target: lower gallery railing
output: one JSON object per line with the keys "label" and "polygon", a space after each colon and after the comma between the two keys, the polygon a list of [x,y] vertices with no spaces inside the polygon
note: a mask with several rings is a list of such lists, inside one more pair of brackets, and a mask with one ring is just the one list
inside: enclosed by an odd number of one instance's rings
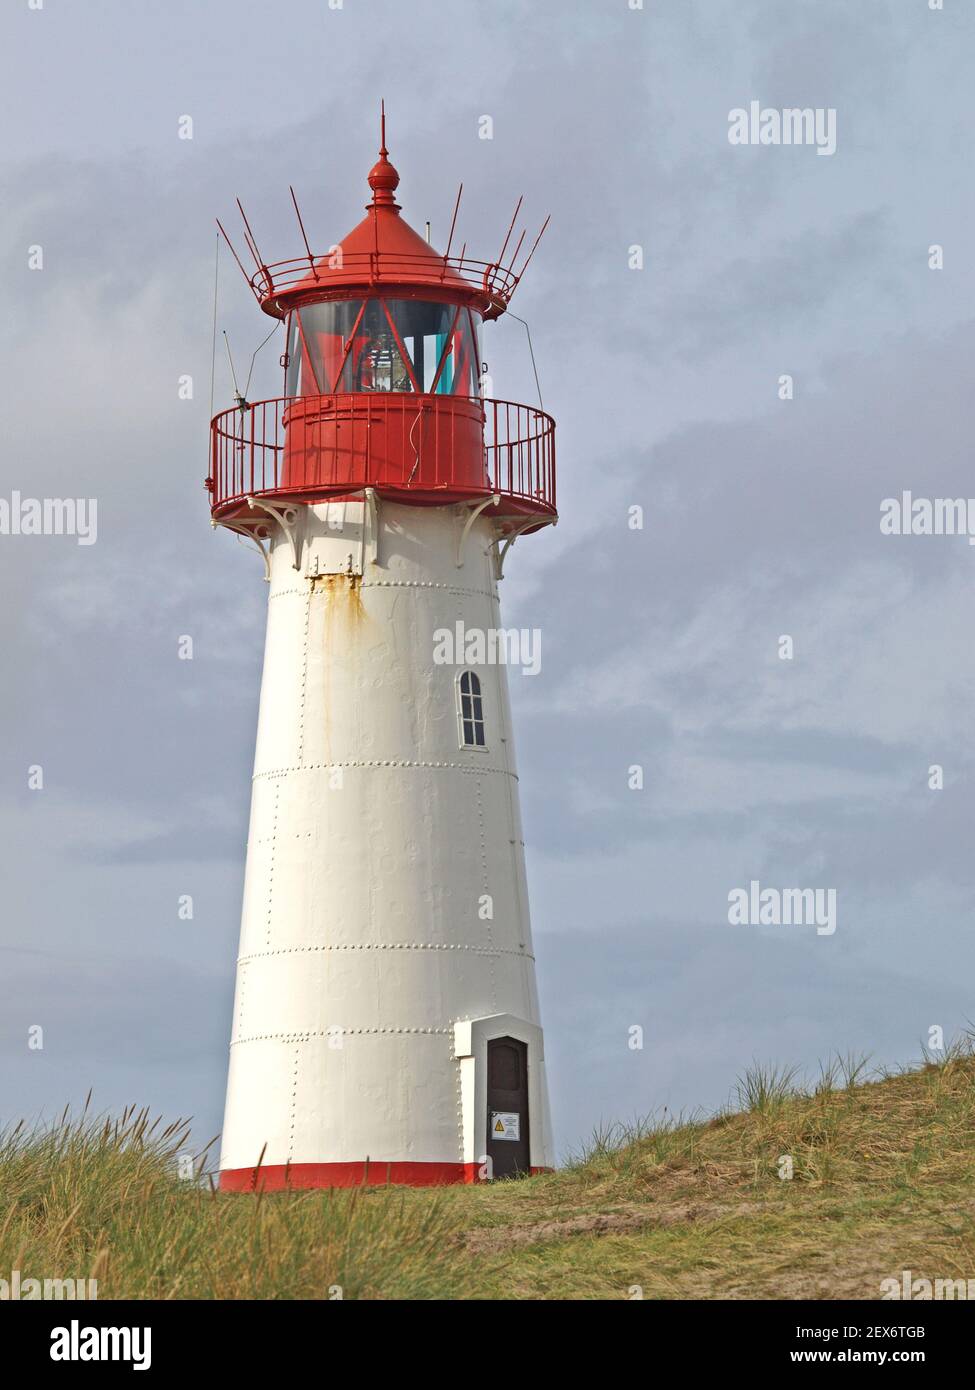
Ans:
{"label": "lower gallery railing", "polygon": [[556,515],[554,421],[540,409],[512,402],[466,397],[347,392],[339,395],[280,398],[230,409],[215,417],[211,426],[211,473],[208,480],[214,517],[227,516],[251,495],[328,496],[375,486],[380,492],[409,494],[416,502],[446,502],[498,492],[510,511]]}

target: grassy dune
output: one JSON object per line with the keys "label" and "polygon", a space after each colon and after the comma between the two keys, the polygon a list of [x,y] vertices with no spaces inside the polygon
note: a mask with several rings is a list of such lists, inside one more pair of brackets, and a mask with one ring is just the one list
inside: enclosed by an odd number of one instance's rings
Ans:
{"label": "grassy dune", "polygon": [[[255,1196],[216,1194],[204,1172],[209,1155],[198,1155],[196,1180],[177,1177],[176,1156],[189,1152],[186,1126],[151,1124],[144,1113],[128,1112],[116,1121],[69,1118],[43,1131],[10,1130],[0,1138],[0,1276],[97,1278],[99,1298],[629,1298],[806,1298],[878,1298],[881,1280],[909,1269],[928,1278],[975,1278],[975,1061],[969,1041],[917,1070],[867,1080],[861,1063],[836,1061],[807,1089],[790,1072],[753,1070],[741,1080],[736,1108],[703,1120],[646,1124],[596,1135],[588,1150],[555,1174],[476,1187],[414,1190],[384,1188]],[[791,1157],[792,1179],[779,1177],[783,1156]]]}

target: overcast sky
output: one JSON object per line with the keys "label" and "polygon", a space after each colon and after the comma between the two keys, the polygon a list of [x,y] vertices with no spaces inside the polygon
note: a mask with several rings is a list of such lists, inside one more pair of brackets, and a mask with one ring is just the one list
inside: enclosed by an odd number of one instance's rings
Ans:
{"label": "overcast sky", "polygon": [[[973,1018],[973,549],[962,536],[882,536],[879,506],[887,496],[966,497],[973,487],[971,82],[975,13],[964,1],[844,0],[578,0],[347,0],[336,10],[320,0],[9,0],[3,11],[3,349],[0,496],[97,498],[98,540],[2,535],[0,1120],[57,1111],[92,1088],[102,1109],[132,1101],[195,1118],[202,1141],[221,1127],[266,595],[257,556],[210,525],[205,490],[216,215],[228,226],[239,194],[267,259],[300,251],[287,188],[295,184],[312,241],[327,248],[361,218],[383,96],[405,217],[443,246],[458,182],[465,181],[459,238],[486,260],[498,250],[519,193],[530,225],[553,220],[513,307],[530,322],[545,406],[557,419],[560,524],[516,545],[501,588],[505,621],[542,630],[542,673],[511,678],[537,957],[558,1148],[563,1155],[600,1121],[721,1105],[752,1059],[810,1067],[831,1051],[864,1052],[886,1066],[915,1059],[932,1025],[954,1034]],[[728,893],[750,884],[836,890],[837,930],[728,924]],[[729,144],[729,111],[763,105],[836,109],[836,147]],[[268,328],[227,256],[220,261],[219,320],[243,369]],[[535,400],[522,325],[504,319],[484,336],[496,396]],[[258,359],[251,396],[279,394],[274,341]],[[224,357],[215,377],[217,409],[231,403]],[[178,660],[180,636],[193,636],[194,660]],[[41,765],[44,789],[28,789],[28,768]]]}

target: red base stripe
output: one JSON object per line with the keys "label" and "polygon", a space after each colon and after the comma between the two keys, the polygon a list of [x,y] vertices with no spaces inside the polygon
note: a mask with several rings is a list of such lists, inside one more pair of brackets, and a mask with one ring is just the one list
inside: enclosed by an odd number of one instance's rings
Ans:
{"label": "red base stripe", "polygon": [[[370,1161],[339,1163],[303,1163],[287,1165],[269,1165],[258,1168],[225,1169],[220,1172],[220,1187],[222,1191],[243,1192],[342,1187],[397,1185],[424,1186],[478,1182],[479,1165],[450,1162],[422,1162],[400,1161],[386,1163]],[[532,1167],[533,1175],[550,1169]]]}

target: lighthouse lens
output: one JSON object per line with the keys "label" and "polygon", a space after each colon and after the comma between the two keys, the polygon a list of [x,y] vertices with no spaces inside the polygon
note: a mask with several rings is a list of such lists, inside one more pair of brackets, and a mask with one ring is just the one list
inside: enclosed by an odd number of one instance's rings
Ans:
{"label": "lighthouse lens", "polygon": [[476,362],[477,354],[468,310],[453,305],[413,300],[387,300],[386,307],[409,357],[416,382],[423,393],[448,394],[469,396],[476,394],[477,369]]}

